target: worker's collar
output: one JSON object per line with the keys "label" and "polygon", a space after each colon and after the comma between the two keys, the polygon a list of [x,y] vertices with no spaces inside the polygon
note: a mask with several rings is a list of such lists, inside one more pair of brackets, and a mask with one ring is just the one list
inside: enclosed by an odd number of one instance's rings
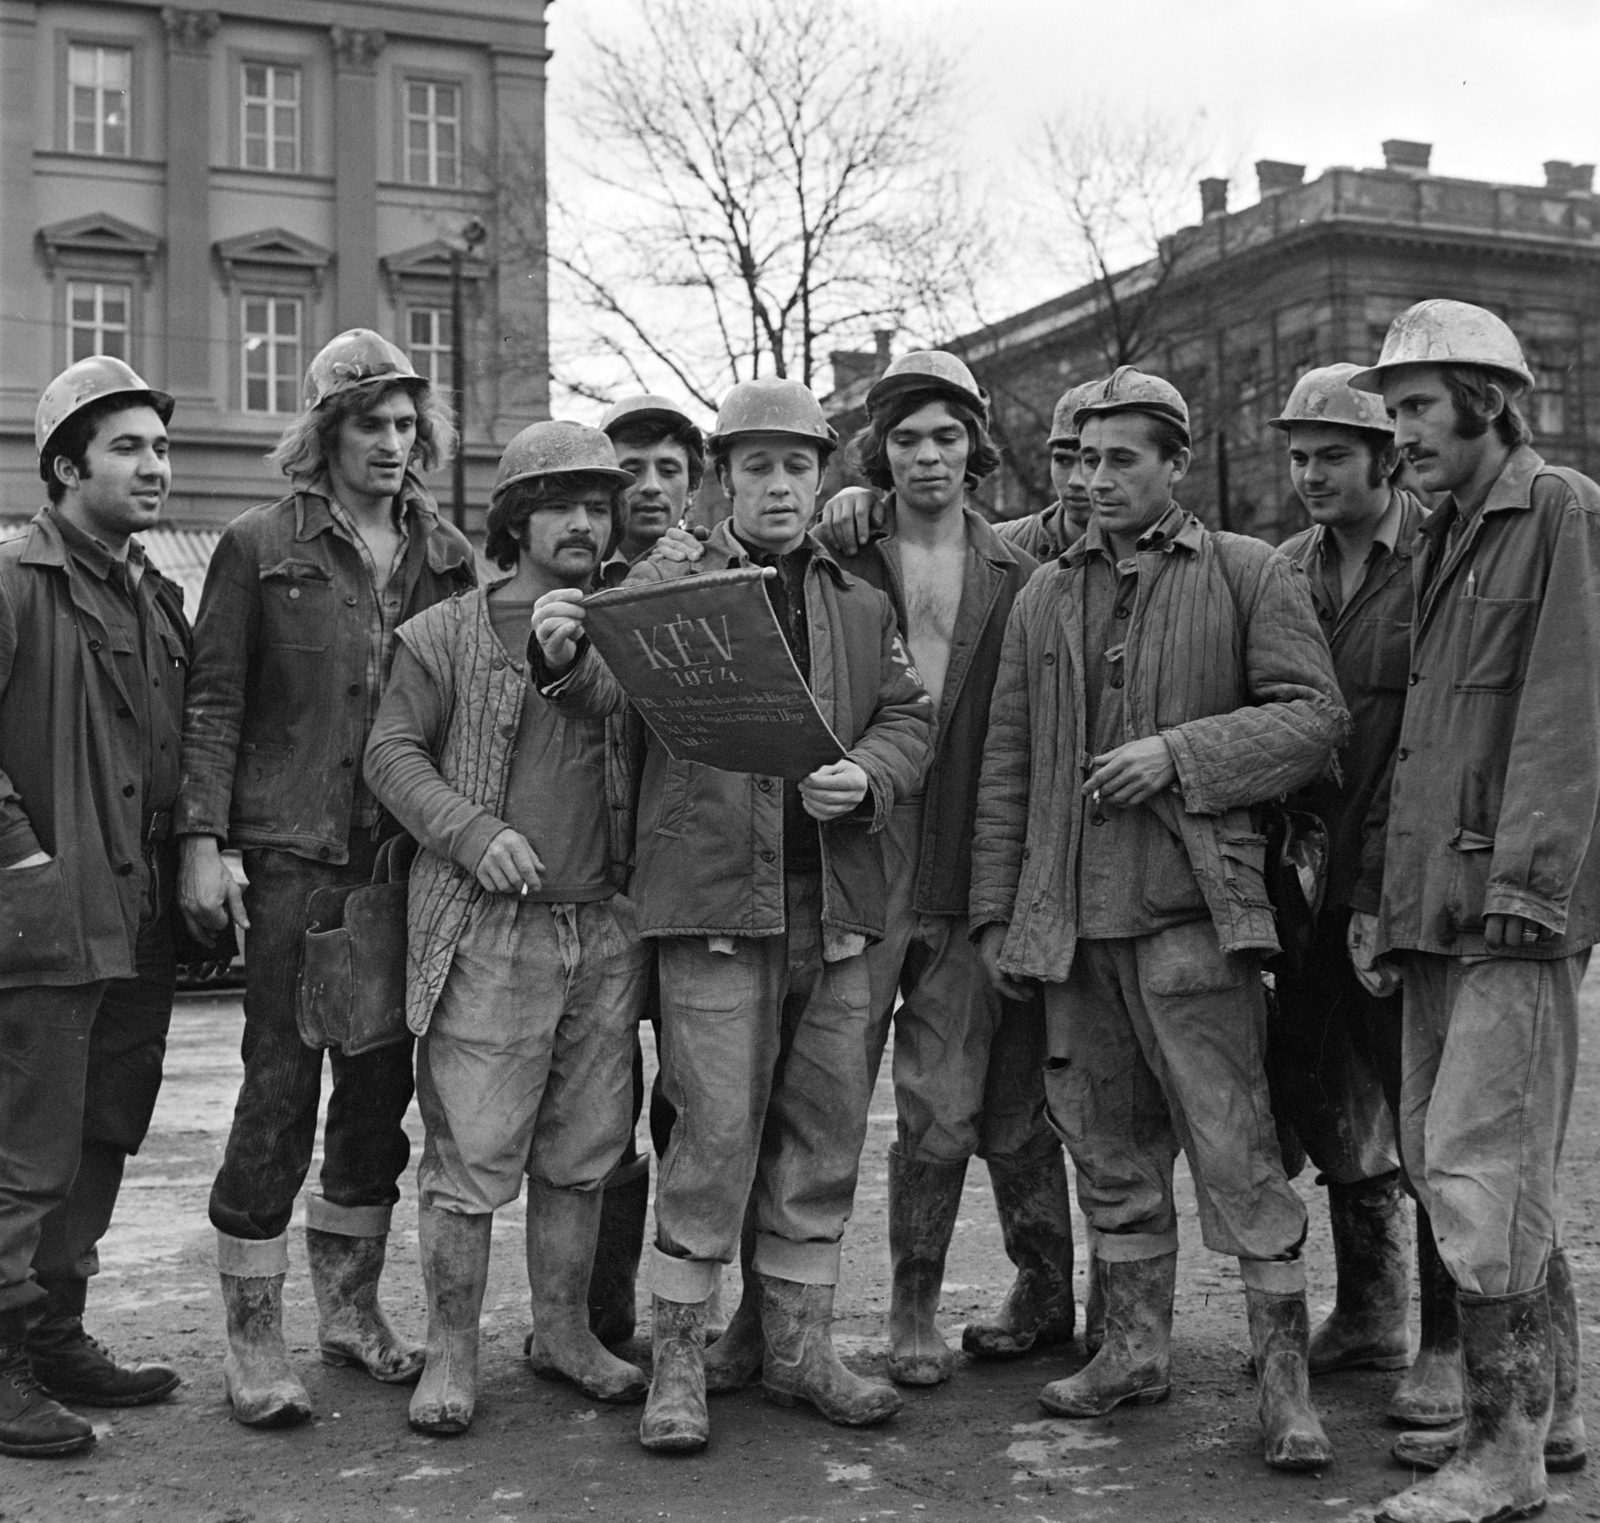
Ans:
{"label": "worker's collar", "polygon": [[[46,509],[68,553],[88,571],[104,581],[120,575],[119,569],[123,564],[103,541],[87,533],[51,506]],[[126,561],[130,574],[142,572],[145,560],[144,549],[137,540],[129,538]]]}

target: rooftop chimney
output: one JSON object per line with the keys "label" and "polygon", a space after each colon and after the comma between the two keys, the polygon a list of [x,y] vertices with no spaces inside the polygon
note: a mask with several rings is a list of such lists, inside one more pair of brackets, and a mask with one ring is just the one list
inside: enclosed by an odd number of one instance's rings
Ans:
{"label": "rooftop chimney", "polygon": [[874,331],[876,372],[879,376],[886,370],[891,360],[891,346],[895,330],[881,328]]}
{"label": "rooftop chimney", "polygon": [[1552,160],[1544,163],[1546,189],[1563,194],[1579,193],[1592,194],[1594,165],[1575,165],[1566,161]]}
{"label": "rooftop chimney", "polygon": [[1256,162],[1255,167],[1257,172],[1260,195],[1264,198],[1270,194],[1299,188],[1304,182],[1305,165],[1264,159]]}
{"label": "rooftop chimney", "polygon": [[1205,221],[1216,217],[1226,215],[1229,181],[1225,178],[1206,178],[1199,182],[1202,206],[1202,216]]}
{"label": "rooftop chimney", "polygon": [[1424,175],[1428,173],[1432,144],[1396,139],[1383,141],[1382,147],[1386,170],[1415,175]]}

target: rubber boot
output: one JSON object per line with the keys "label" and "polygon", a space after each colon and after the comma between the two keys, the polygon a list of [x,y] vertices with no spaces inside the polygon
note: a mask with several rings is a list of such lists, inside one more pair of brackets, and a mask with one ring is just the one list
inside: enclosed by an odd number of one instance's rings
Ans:
{"label": "rubber boot", "polygon": [[381,1234],[357,1236],[319,1229],[309,1224],[314,1215],[313,1196],[307,1205],[306,1241],[310,1274],[319,1314],[319,1345],[322,1362],[335,1366],[355,1365],[364,1369],[373,1379],[386,1384],[410,1384],[420,1376],[424,1358],[423,1349],[397,1335],[378,1302],[378,1285],[386,1260],[387,1226]]}
{"label": "rubber boot", "polygon": [[766,1344],[762,1330],[760,1281],[752,1265],[757,1231],[753,1213],[748,1207],[741,1229],[740,1260],[742,1291],[740,1303],[724,1331],[713,1342],[710,1323],[714,1310],[720,1310],[720,1297],[716,1291],[707,1305],[707,1347],[704,1358],[705,1388],[709,1395],[727,1394],[749,1387],[761,1378]]}
{"label": "rubber boot", "polygon": [[968,1323],[961,1340],[964,1351],[977,1358],[1006,1359],[1021,1357],[1036,1345],[1051,1346],[1070,1342],[1074,1333],[1075,1305],[1072,1288],[1073,1250],[1070,1200],[1063,1153],[1058,1146],[1041,1158],[996,1157],[988,1162],[1004,1246],[1018,1273],[995,1319]]}
{"label": "rubber boot", "polygon": [[1247,1312],[1258,1383],[1258,1412],[1263,1434],[1263,1453],[1266,1464],[1275,1469],[1301,1471],[1321,1469],[1332,1461],[1332,1449],[1309,1394],[1309,1315],[1304,1291],[1279,1293],[1246,1285]]}
{"label": "rubber boot", "polygon": [[1429,1218],[1420,1204],[1416,1209],[1416,1234],[1420,1306],[1420,1346],[1415,1362],[1399,1383],[1386,1411],[1395,1422],[1420,1427],[1438,1427],[1461,1423],[1464,1418],[1460,1332],[1455,1283],[1440,1259]]}
{"label": "rubber boot", "polygon": [[954,1353],[945,1343],[935,1320],[941,1295],[945,1262],[961,1199],[967,1164],[921,1160],[908,1156],[897,1142],[888,1149],[889,1248],[892,1270],[888,1372],[895,1383],[929,1387],[948,1380],[953,1370]]}
{"label": "rubber boot", "polygon": [[409,1406],[408,1421],[415,1431],[442,1436],[464,1433],[471,1426],[476,1396],[480,1313],[487,1282],[493,1213],[462,1214],[444,1211],[425,1203],[419,1206],[418,1226],[420,1255],[428,1308],[428,1320],[425,1367]]}
{"label": "rubber boot", "polygon": [[603,1346],[614,1347],[629,1342],[636,1333],[636,1284],[649,1202],[649,1157],[640,1156],[617,1167],[604,1185],[597,1241],[587,1300],[590,1329]]}
{"label": "rubber boot", "polygon": [[1092,1355],[1099,1352],[1105,1337],[1105,1303],[1104,1282],[1098,1255],[1091,1243],[1086,1262],[1087,1289],[1084,1305],[1084,1345],[1087,1352]]}
{"label": "rubber boot", "polygon": [[287,1268],[287,1234],[265,1241],[237,1239],[217,1231],[218,1268],[227,1321],[228,1350],[223,1365],[225,1386],[235,1419],[247,1426],[270,1428],[294,1426],[313,1416],[309,1397],[289,1361],[282,1334],[282,1290]]}
{"label": "rubber boot", "polygon": [[1329,1183],[1328,1197],[1337,1275],[1336,1301],[1333,1311],[1311,1334],[1308,1365],[1313,1376],[1356,1367],[1398,1371],[1411,1365],[1411,1353],[1407,1322],[1411,1275],[1398,1170],[1354,1184]]}
{"label": "rubber boot", "polygon": [[894,1416],[902,1407],[902,1398],[889,1382],[859,1377],[841,1363],[831,1339],[835,1286],[803,1284],[760,1273],[761,1308],[766,1347],[762,1391],[771,1402],[788,1407],[804,1401],[836,1425],[857,1427],[873,1425]]}
{"label": "rubber boot", "polygon": [[1047,1384],[1038,1395],[1041,1406],[1055,1415],[1074,1418],[1102,1417],[1122,1404],[1146,1405],[1165,1401],[1170,1394],[1170,1348],[1177,1255],[1172,1251],[1149,1259],[1099,1262],[1098,1273],[1105,1295],[1104,1343],[1094,1357],[1075,1375]]}
{"label": "rubber boot", "polygon": [[57,1401],[89,1406],[118,1408],[145,1405],[165,1399],[182,1383],[177,1370],[163,1363],[121,1364],[97,1341],[86,1334],[82,1324],[88,1282],[73,1278],[58,1280],[38,1279],[48,1298],[43,1318],[34,1325],[27,1338],[27,1350],[34,1377],[47,1394]]}
{"label": "rubber boot", "polygon": [[534,1328],[530,1359],[536,1372],[565,1378],[592,1400],[619,1405],[644,1400],[649,1383],[637,1367],[610,1354],[590,1328],[590,1278],[604,1211],[603,1192],[560,1189],[530,1178],[527,1207],[527,1264]]}
{"label": "rubber boot", "polygon": [[[1581,1336],[1578,1321],[1576,1293],[1564,1250],[1558,1248],[1551,1254],[1547,1283],[1551,1315],[1554,1394],[1550,1427],[1543,1446],[1546,1472],[1568,1472],[1582,1468],[1586,1462],[1586,1436],[1581,1404]],[[1395,1457],[1401,1463],[1420,1470],[1437,1470],[1453,1456],[1464,1438],[1465,1423],[1459,1423],[1447,1428],[1428,1429],[1402,1434],[1392,1449]]]}
{"label": "rubber boot", "polygon": [[710,1432],[704,1365],[706,1302],[674,1302],[653,1295],[652,1326],[653,1367],[650,1388],[640,1426],[640,1445],[653,1452],[670,1453],[694,1452],[706,1447]]}
{"label": "rubber boot", "polygon": [[1467,1414],[1461,1445],[1447,1463],[1423,1480],[1384,1502],[1376,1515],[1384,1523],[1485,1523],[1530,1515],[1544,1507],[1548,1492],[1543,1450],[1551,1413],[1554,1388],[1550,1300],[1545,1283],[1530,1290],[1502,1296],[1481,1296],[1458,1290]]}
{"label": "rubber boot", "polygon": [[78,1453],[95,1445],[96,1439],[92,1425],[47,1394],[34,1376],[26,1350],[27,1312],[21,1308],[0,1312],[0,1454],[22,1457],[58,1457]]}

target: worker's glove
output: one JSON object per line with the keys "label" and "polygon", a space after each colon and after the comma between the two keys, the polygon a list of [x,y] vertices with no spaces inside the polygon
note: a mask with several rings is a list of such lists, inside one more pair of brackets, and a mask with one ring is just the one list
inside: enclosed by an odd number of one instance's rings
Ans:
{"label": "worker's glove", "polygon": [[1347,933],[1347,945],[1355,976],[1365,990],[1375,998],[1383,998],[1393,994],[1402,984],[1400,968],[1389,957],[1379,958],[1375,955],[1377,939],[1377,916],[1356,911],[1351,918]]}

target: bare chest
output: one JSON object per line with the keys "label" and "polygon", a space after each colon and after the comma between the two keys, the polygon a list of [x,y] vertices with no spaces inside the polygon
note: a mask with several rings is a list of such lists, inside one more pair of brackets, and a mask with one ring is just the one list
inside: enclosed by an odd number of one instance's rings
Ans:
{"label": "bare chest", "polygon": [[942,692],[962,596],[966,559],[964,546],[926,550],[901,544],[901,567],[907,618],[907,642],[919,673],[936,706],[942,701]]}

